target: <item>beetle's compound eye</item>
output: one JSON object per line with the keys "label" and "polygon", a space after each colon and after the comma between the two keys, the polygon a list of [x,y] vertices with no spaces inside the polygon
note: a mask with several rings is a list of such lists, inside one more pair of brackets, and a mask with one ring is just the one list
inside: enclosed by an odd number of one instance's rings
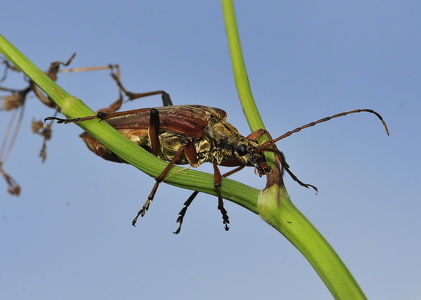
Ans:
{"label": "beetle's compound eye", "polygon": [[243,156],[247,154],[247,150],[245,145],[243,144],[241,144],[237,147],[236,152],[237,152],[239,156]]}

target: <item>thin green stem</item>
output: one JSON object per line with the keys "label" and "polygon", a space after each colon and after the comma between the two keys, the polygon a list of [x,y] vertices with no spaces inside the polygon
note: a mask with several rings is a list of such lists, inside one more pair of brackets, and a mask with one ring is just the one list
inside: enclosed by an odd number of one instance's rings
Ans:
{"label": "thin green stem", "polygon": [[[162,171],[166,167],[167,163],[154,156],[142,148],[132,142],[118,132],[106,122],[99,122],[96,120],[85,121],[76,124],[106,146],[124,160],[152,177],[158,176]],[[94,112],[90,109],[79,99],[73,97],[48,77],[6,39],[0,35],[0,52],[11,62],[20,69],[48,95],[49,95],[60,108],[62,113],[69,118],[80,117],[94,115]],[[174,166],[168,175],[165,179],[165,183],[184,188],[198,191],[214,195],[217,195],[213,185],[213,175],[197,171]],[[230,200],[256,213],[259,190],[229,179],[223,178],[222,183],[224,187],[222,190],[222,196],[226,199]]]}
{"label": "thin green stem", "polygon": [[326,285],[335,299],[347,299],[351,300],[362,299],[367,299],[354,278],[340,258],[334,250],[315,227],[311,223],[295,206],[291,201],[284,187],[273,185],[272,187],[264,190],[259,200],[259,213],[262,218],[285,236],[306,258]]}
{"label": "thin green stem", "polygon": [[[336,299],[365,299],[364,294],[351,274],[334,250],[317,230],[301,212],[292,203],[282,182],[281,173],[278,168],[278,173],[268,175],[268,187],[260,194],[258,206],[259,214],[263,219],[286,237],[306,258],[314,268]],[[243,58],[235,15],[233,0],[221,0],[222,4],[227,35],[235,81],[244,113],[252,131],[259,129],[264,127],[253,98]]]}
{"label": "thin green stem", "polygon": [[242,106],[246,118],[252,131],[255,131],[262,128],[265,128],[254,100],[250,86],[246,70],[244,59],[242,54],[241,45],[236,22],[234,6],[232,1],[226,1],[222,0],[222,4],[227,38],[228,42],[235,82],[236,84],[240,102]]}

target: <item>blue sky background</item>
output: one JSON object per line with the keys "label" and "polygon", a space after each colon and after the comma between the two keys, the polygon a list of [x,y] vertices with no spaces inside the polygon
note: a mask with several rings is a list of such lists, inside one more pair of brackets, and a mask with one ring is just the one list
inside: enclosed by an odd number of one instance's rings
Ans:
{"label": "blue sky background", "polygon": [[[337,251],[370,299],[421,299],[421,184],[420,180],[421,44],[421,3],[417,1],[237,1],[236,10],[243,49],[253,93],[267,127],[274,136],[323,117],[355,108],[371,108],[381,113],[389,125],[391,136],[387,137],[379,121],[370,114],[352,115],[313,127],[278,143],[293,171],[300,179],[319,187],[318,196],[286,177],[286,185],[293,202],[314,224]],[[48,117],[53,113],[33,98],[28,102],[20,135],[5,167],[23,187],[19,198],[6,194],[6,185],[0,181],[0,299],[246,299],[267,298],[300,299],[330,299],[330,294],[311,266],[288,241],[254,214],[230,202],[225,202],[231,221],[231,231],[224,232],[215,197],[201,194],[190,208],[180,235],[174,236],[177,215],[190,192],[166,185],[161,186],[147,215],[133,229],[131,220],[146,198],[154,181],[132,167],[104,161],[89,152],[77,135],[82,131],[75,125],[54,126],[53,138],[48,144],[48,159],[43,165],[37,156],[42,140],[30,133],[30,120]],[[43,70],[53,61],[68,59],[73,52],[78,53],[71,67],[97,66],[112,63],[121,65],[124,86],[135,92],[163,89],[170,93],[175,104],[200,104],[222,108],[228,112],[230,122],[246,135],[250,133],[238,101],[232,73],[219,1],[14,1],[3,2],[0,23],[1,33]],[[118,96],[107,71],[60,75],[58,83],[95,109],[105,107]],[[232,178],[262,189],[265,183],[248,168]],[[125,108],[159,106],[159,97],[128,104]],[[9,115],[0,113],[0,128],[3,135]],[[8,86],[18,86],[22,76],[11,76]],[[199,169],[211,172],[209,165]]]}

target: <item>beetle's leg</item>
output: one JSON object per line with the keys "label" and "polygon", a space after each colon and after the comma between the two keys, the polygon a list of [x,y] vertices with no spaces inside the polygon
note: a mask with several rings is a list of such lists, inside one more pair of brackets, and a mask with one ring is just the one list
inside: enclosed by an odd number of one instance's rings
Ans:
{"label": "beetle's leg", "polygon": [[[172,233],[177,234],[181,231],[181,228],[183,221],[185,215],[188,208],[199,192],[198,191],[194,191],[186,201],[184,204],[184,206],[179,213],[179,215],[176,221],[176,223],[179,223],[179,226],[175,232]],[[221,176],[223,177],[227,177],[239,171],[245,167],[243,166],[241,166],[237,168],[226,173]]]}
{"label": "beetle's leg", "polygon": [[159,185],[163,180],[168,173],[171,168],[174,164],[177,159],[182,152],[184,147],[180,147],[180,148],[174,157],[158,177],[155,177],[155,181],[156,181],[149,195],[147,200],[141,209],[133,220],[131,225],[135,226],[136,223],[139,216],[143,217],[148,209],[150,205],[150,203],[153,199],[155,195]]}
{"label": "beetle's leg", "polygon": [[179,213],[179,215],[176,221],[176,223],[179,223],[179,225],[176,231],[172,233],[177,234],[181,231],[181,227],[183,222],[184,217],[189,206],[198,194],[200,192],[196,191],[195,190],[185,202],[183,207]]}
{"label": "beetle's leg", "polygon": [[169,94],[162,90],[140,93],[134,93],[127,91],[124,87],[116,74],[112,73],[111,74],[111,75],[116,82],[116,83],[121,91],[130,99],[128,100],[133,100],[144,97],[155,95],[161,95],[163,103],[163,106],[172,106],[173,104],[172,102]]}
{"label": "beetle's leg", "polygon": [[[160,151],[159,138],[159,133],[160,123],[159,114],[158,110],[152,108],[150,112],[150,118],[148,132],[149,138],[151,145],[151,153],[156,156],[159,156]],[[159,185],[159,184],[165,177],[183,150],[183,147],[180,148],[174,157],[171,161],[159,176],[155,178],[156,182],[149,195],[147,200],[132,222],[132,224],[134,227],[140,214],[142,216],[144,216],[149,207],[150,203],[153,199]]]}
{"label": "beetle's leg", "polygon": [[253,132],[246,137],[249,139],[257,140],[258,139],[265,134],[267,135],[270,140],[264,143],[258,148],[257,147],[257,151],[268,151],[273,152],[277,154],[280,160],[282,168],[291,176],[291,178],[302,186],[308,188],[313,188],[316,192],[317,194],[318,190],[317,187],[313,185],[304,183],[298,179],[296,175],[289,169],[289,165],[286,161],[283,153],[277,149],[267,148],[274,145],[274,141],[271,136],[269,132],[263,129],[260,129]]}
{"label": "beetle's leg", "polygon": [[307,184],[299,180],[295,174],[289,169],[289,165],[286,161],[283,153],[277,149],[269,148],[255,148],[260,152],[267,151],[275,153],[279,158],[281,166],[282,166],[282,170],[285,170],[289,174],[292,179],[302,186],[308,188],[313,188],[316,192],[317,195],[318,191],[318,190],[316,186],[309,184]]}
{"label": "beetle's leg", "polygon": [[253,140],[257,140],[266,133],[266,135],[267,133],[270,139],[270,136],[268,132],[266,130],[262,129],[259,129],[249,134],[246,138],[249,139]]}
{"label": "beetle's leg", "polygon": [[302,186],[307,188],[311,188],[315,190],[315,191],[317,195],[318,191],[317,187],[311,184],[309,184],[305,183],[298,179],[298,177],[291,171],[283,153],[277,149],[267,148],[262,150],[265,151],[270,151],[276,153],[276,154],[279,158],[281,166],[282,166],[282,170],[284,170],[289,174],[292,179]]}
{"label": "beetle's leg", "polygon": [[[160,151],[159,138],[159,126],[160,128],[159,114],[158,110],[152,108],[150,114],[150,121],[148,131],[149,138],[151,145],[151,153],[156,156],[159,156]],[[155,178],[156,181],[149,195],[147,200],[132,222],[132,224],[134,227],[140,214],[143,217],[148,209],[151,201],[152,201],[160,183],[165,177],[183,150],[182,146],[178,151],[174,157],[164,170],[159,176]]]}
{"label": "beetle's leg", "polygon": [[216,163],[213,163],[214,171],[214,186],[217,191],[218,197],[218,208],[220,211],[222,215],[223,223],[225,226],[225,230],[228,231],[229,229],[229,225],[228,227],[229,222],[229,218],[227,214],[227,212],[224,207],[223,199],[221,193],[221,181],[222,177],[218,167]]}
{"label": "beetle's leg", "polygon": [[104,108],[97,111],[100,112],[114,112],[118,111],[121,107],[123,103],[123,97],[122,93],[119,93],[119,98],[106,108]]}
{"label": "beetle's leg", "polygon": [[153,201],[155,195],[159,185],[165,178],[172,167],[178,159],[180,155],[184,152],[187,155],[186,153],[190,153],[192,149],[195,150],[194,148],[194,144],[187,140],[185,140],[180,148],[166,167],[161,173],[159,176],[155,177],[155,181],[156,181],[149,195],[147,200],[141,209],[133,220],[131,225],[135,226],[136,223],[139,216],[143,217],[148,209],[150,205],[150,202]]}
{"label": "beetle's leg", "polygon": [[149,140],[151,144],[151,153],[156,156],[159,156],[160,151],[159,138],[160,121],[159,117],[159,113],[157,109],[153,108],[152,108],[150,113],[149,126],[148,130]]}

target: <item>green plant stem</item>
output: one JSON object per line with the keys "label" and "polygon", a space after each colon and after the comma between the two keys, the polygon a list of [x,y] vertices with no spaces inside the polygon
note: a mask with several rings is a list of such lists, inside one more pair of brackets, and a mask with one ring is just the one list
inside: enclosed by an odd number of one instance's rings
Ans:
{"label": "green plant stem", "polygon": [[280,231],[307,259],[324,282],[335,299],[347,299],[351,300],[362,299],[366,299],[365,295],[349,271],[334,250],[319,232],[311,223],[295,206],[291,201],[284,187],[279,187],[275,185],[270,188],[264,190],[259,200],[259,213],[262,218],[276,229]]}
{"label": "green plant stem", "polygon": [[[258,206],[259,214],[263,219],[286,237],[306,258],[314,268],[326,285],[332,294],[336,299],[365,299],[364,294],[351,274],[334,250],[317,230],[309,221],[295,206],[291,201],[280,177],[278,182],[271,182],[261,194],[259,198],[259,202]],[[239,98],[243,108],[244,113],[252,131],[254,131],[264,127],[253,98],[243,58],[236,22],[234,6],[232,0],[221,0],[223,9],[227,38],[229,46],[235,82],[237,87]]]}
{"label": "green plant stem", "polygon": [[[124,160],[152,177],[158,176],[162,171],[166,167],[167,163],[154,156],[142,148],[132,142],[122,135],[106,122],[100,122],[96,120],[77,123],[80,127],[106,146]],[[80,100],[72,96],[59,86],[47,76],[6,39],[0,34],[0,52],[11,62],[20,69],[48,95],[52,98],[66,117],[70,118],[94,115],[94,112],[90,109]],[[214,180],[213,175],[193,170],[174,166],[165,179],[165,183],[192,190],[195,190],[213,195],[217,195],[213,185]],[[222,182],[223,187],[222,192],[223,197],[257,213],[257,202],[259,190],[235,181],[223,177]]]}
{"label": "green plant stem", "polygon": [[243,109],[243,111],[252,132],[265,127],[263,123],[253,97],[245,66],[244,58],[243,58],[236,20],[234,6],[232,1],[226,1],[222,0],[226,33],[228,42],[235,83],[237,88],[239,99]]}

